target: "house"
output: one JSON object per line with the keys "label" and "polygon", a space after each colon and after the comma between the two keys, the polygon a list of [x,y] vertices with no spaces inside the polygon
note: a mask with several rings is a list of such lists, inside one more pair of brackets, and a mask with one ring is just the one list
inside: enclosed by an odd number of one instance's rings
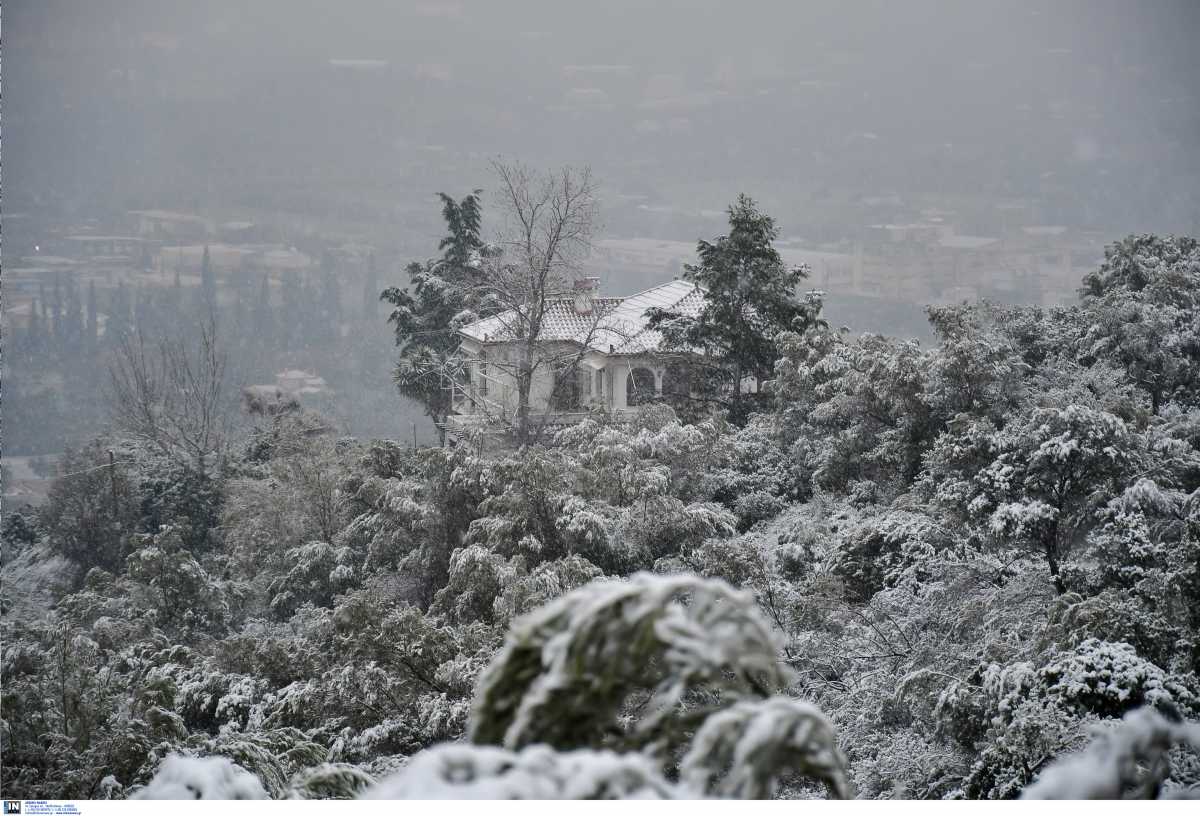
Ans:
{"label": "house", "polygon": [[[536,346],[538,355],[530,388],[530,414],[549,427],[572,424],[596,411],[622,418],[638,405],[678,388],[687,388],[683,369],[673,363],[682,355],[663,353],[661,333],[649,328],[646,310],[656,307],[688,316],[699,315],[704,303],[705,291],[694,283],[676,280],[624,298],[599,297],[597,277],[576,282],[574,292],[550,299]],[[516,338],[519,322],[511,311],[469,323],[458,330],[461,342],[455,368],[448,380],[452,395],[452,408],[446,422],[447,439],[452,442],[473,428],[507,426],[517,414],[516,364],[524,344]]]}

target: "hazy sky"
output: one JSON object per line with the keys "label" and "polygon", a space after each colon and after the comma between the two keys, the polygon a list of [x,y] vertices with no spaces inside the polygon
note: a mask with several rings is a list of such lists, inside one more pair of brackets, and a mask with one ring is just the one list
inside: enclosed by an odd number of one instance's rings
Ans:
{"label": "hazy sky", "polygon": [[[720,208],[742,189],[757,195],[799,229],[820,216],[822,196],[852,198],[886,193],[1046,198],[1049,219],[1099,228],[1200,231],[1200,3],[1194,2],[773,2],[550,2],[309,2],[305,0],[104,0],[9,0],[3,7],[5,204],[12,208],[118,209],[140,205],[299,209],[324,203],[339,213],[401,222],[440,189],[463,192],[486,183],[486,159],[499,153],[543,165],[564,161],[593,164],[612,204],[627,196],[696,210]],[[630,235],[639,229],[614,205],[613,229]],[[686,239],[690,224],[647,226]]]}

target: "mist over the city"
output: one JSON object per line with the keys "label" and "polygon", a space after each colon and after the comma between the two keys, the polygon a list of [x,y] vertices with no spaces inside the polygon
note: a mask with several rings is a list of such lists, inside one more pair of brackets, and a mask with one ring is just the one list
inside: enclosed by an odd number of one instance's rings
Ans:
{"label": "mist over the city", "polygon": [[1143,798],[1200,797],[1200,3],[1184,0],[1042,2],[387,0],[9,0],[3,5],[2,290],[3,793],[6,799],[195,798]]}

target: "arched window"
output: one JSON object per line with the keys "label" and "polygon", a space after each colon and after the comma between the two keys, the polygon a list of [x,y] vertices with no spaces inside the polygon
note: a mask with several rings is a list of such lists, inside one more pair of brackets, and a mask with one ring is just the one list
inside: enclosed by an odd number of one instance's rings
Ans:
{"label": "arched window", "polygon": [[626,394],[626,404],[632,407],[652,401],[656,395],[656,381],[654,373],[646,368],[639,367],[632,369],[627,379]]}

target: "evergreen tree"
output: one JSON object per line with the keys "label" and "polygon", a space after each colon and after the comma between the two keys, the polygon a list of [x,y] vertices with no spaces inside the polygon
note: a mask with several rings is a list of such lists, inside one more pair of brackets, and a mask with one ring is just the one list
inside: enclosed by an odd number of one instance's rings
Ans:
{"label": "evergreen tree", "polygon": [[774,365],[781,355],[775,339],[780,331],[802,332],[817,321],[821,303],[814,298],[797,299],[797,288],[808,275],[807,267],[787,267],[773,244],[779,233],[773,218],[759,211],[754,201],[744,194],[728,209],[730,233],[711,242],[701,240],[697,246],[698,263],[685,265],[684,278],[699,285],[708,293],[699,315],[691,317],[656,308],[647,311],[651,326],[662,332],[665,346],[681,352],[691,349],[704,349],[706,360],[711,354],[712,364],[700,366],[702,400],[728,408],[732,422],[744,424],[752,410],[760,404],[762,393],[742,393],[742,382],[752,377],[759,384],[772,377]]}
{"label": "evergreen tree", "polygon": [[64,306],[61,283],[61,273],[56,271],[53,278],[53,286],[50,302],[50,320],[46,323],[50,333],[52,348],[61,353],[63,344]]}
{"label": "evergreen tree", "polygon": [[259,290],[252,308],[251,318],[254,333],[259,339],[261,347],[267,349],[273,349],[278,340],[270,291],[269,273],[263,272],[260,278]]}
{"label": "evergreen tree", "polygon": [[327,249],[322,255],[320,267],[320,302],[322,331],[327,340],[334,341],[341,335],[342,312],[341,303],[341,294],[338,284],[337,272],[332,254]]}
{"label": "evergreen tree", "polygon": [[131,308],[129,292],[125,285],[124,281],[120,281],[116,289],[111,296],[108,311],[108,317],[104,335],[106,343],[111,346],[118,342],[120,338],[131,330]]}
{"label": "evergreen tree", "polygon": [[[231,303],[228,308],[231,316],[231,331],[227,332],[228,341],[236,346],[245,346],[247,339],[247,329],[250,325],[249,320],[249,299],[247,290],[249,282],[247,276],[243,275],[237,278]],[[251,337],[255,336],[251,332]],[[258,342],[257,337],[254,342]]]}
{"label": "evergreen tree", "polygon": [[429,261],[409,263],[407,269],[412,288],[389,287],[379,298],[394,306],[388,321],[394,326],[396,346],[401,350],[394,377],[401,394],[422,404],[428,416],[440,425],[450,410],[451,396],[444,387],[441,373],[458,344],[455,328],[455,317],[475,306],[472,295],[479,273],[473,261],[484,245],[480,235],[482,190],[476,189],[459,203],[444,193],[438,193],[443,205],[442,214],[449,233],[438,243],[443,257]]}
{"label": "evergreen tree", "polygon": [[97,301],[94,281],[89,281],[87,305],[86,351],[89,356],[94,355],[98,347],[99,334]]}
{"label": "evergreen tree", "polygon": [[154,312],[150,300],[140,282],[135,288],[132,307],[133,317],[133,330],[138,333],[147,334],[151,333],[153,326]]}
{"label": "evergreen tree", "polygon": [[85,333],[84,324],[84,309],[76,281],[71,277],[67,286],[62,335],[64,352],[74,358],[81,352]]}
{"label": "evergreen tree", "polygon": [[299,345],[298,338],[303,335],[300,323],[301,318],[303,294],[301,290],[301,278],[297,275],[283,275],[281,280],[282,286],[282,311],[279,329],[282,349],[287,352],[295,351]]}
{"label": "evergreen tree", "polygon": [[377,304],[381,300],[378,282],[378,272],[375,254],[371,252],[367,257],[362,302],[362,315],[364,322],[369,323],[374,321],[377,315]]}
{"label": "evergreen tree", "polygon": [[217,310],[216,284],[211,264],[209,248],[206,244],[203,250],[201,265],[200,296],[201,314],[209,319],[215,319]]}
{"label": "evergreen tree", "polygon": [[182,317],[183,301],[183,290],[180,272],[177,266],[174,272],[173,281],[169,296],[169,305],[176,317]]}
{"label": "evergreen tree", "polygon": [[26,336],[26,350],[29,357],[34,360],[43,352],[45,343],[42,308],[41,300],[35,299],[32,304],[29,329]]}

